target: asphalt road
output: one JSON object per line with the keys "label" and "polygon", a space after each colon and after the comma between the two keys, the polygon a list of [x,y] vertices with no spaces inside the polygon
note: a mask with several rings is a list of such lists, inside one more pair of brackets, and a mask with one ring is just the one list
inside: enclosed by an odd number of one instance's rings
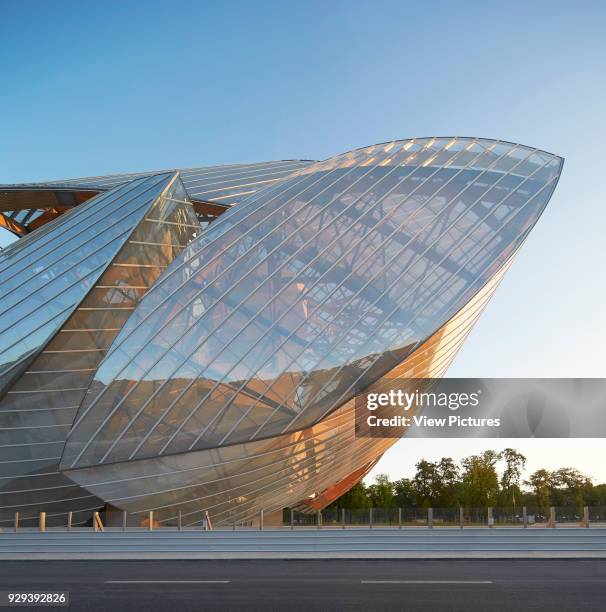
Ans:
{"label": "asphalt road", "polygon": [[467,611],[471,610],[602,611],[606,609],[606,559],[565,560],[543,559],[520,560],[304,560],[206,561],[5,561],[0,563],[0,591],[70,591],[71,610],[127,612],[168,610],[172,612],[210,610],[394,610],[432,610]]}

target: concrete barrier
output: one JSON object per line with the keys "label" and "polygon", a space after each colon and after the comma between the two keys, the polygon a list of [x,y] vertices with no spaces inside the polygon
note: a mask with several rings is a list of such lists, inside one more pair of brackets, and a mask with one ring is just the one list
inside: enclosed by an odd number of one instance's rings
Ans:
{"label": "concrete barrier", "polygon": [[53,531],[39,532],[24,529],[0,534],[0,559],[70,558],[341,558],[398,557],[402,558],[445,557],[606,557],[606,529],[569,528],[565,529],[482,528],[384,529],[375,527],[346,530],[333,528],[293,531],[288,529],[274,530],[217,530],[213,531],[165,529],[150,531],[145,530],[124,532],[119,528],[108,528],[103,532],[75,528],[70,531]]}

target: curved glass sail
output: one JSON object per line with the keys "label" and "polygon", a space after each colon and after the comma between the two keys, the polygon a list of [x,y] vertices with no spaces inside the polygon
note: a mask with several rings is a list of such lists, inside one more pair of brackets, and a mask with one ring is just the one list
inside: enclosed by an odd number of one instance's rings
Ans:
{"label": "curved glass sail", "polygon": [[211,448],[266,438],[311,427],[409,356],[479,292],[516,251],[540,216],[558,180],[562,158],[536,149],[500,141],[469,138],[427,138],[392,142],[360,149],[314,164],[244,200],[216,221],[176,259],[138,305],[98,369],[68,438],[61,465],[65,468],[110,463]]}

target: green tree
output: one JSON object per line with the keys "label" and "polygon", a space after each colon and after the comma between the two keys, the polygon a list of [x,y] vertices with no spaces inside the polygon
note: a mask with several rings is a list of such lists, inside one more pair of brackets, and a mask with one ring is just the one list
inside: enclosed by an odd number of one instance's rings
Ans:
{"label": "green tree", "polygon": [[370,501],[368,496],[367,489],[363,482],[358,482],[350,489],[330,505],[329,508],[361,509],[370,507]]}
{"label": "green tree", "polygon": [[407,478],[403,478],[393,482],[394,498],[397,507],[404,508],[412,508],[417,507],[417,500],[415,488],[411,479]]}
{"label": "green tree", "polygon": [[591,479],[584,475],[578,470],[574,468],[561,468],[551,473],[551,504],[561,506],[575,506],[580,509],[585,503],[585,499],[588,495],[592,487]]}
{"label": "green tree", "polygon": [[460,470],[452,458],[447,457],[443,457],[438,464],[439,482],[439,496],[436,502],[437,506],[447,508],[458,506],[461,502],[461,475]]}
{"label": "green tree", "polygon": [[501,486],[504,500],[511,502],[515,514],[516,502],[519,498],[521,493],[520,488],[521,477],[526,465],[526,457],[514,449],[510,448],[506,448],[500,453],[499,458],[505,461],[505,468],[501,477]]}
{"label": "green tree", "polygon": [[381,508],[392,508],[396,506],[394,496],[393,485],[386,474],[378,474],[375,479],[375,484],[368,486],[368,494],[372,507]]}
{"label": "green tree", "polygon": [[606,484],[599,484],[592,487],[587,493],[587,497],[586,504],[592,506],[606,506]]}
{"label": "green tree", "polygon": [[543,510],[548,507],[550,502],[550,492],[552,485],[552,480],[551,473],[547,470],[542,468],[535,471],[525,483],[532,488],[535,494],[537,507]]}
{"label": "green tree", "polygon": [[[508,448],[500,453],[490,450],[462,459],[460,468],[450,457],[444,457],[436,462],[423,459],[417,463],[415,475],[411,478],[402,478],[391,483],[386,474],[379,474],[372,485],[367,486],[362,482],[358,483],[332,504],[331,508],[364,509],[369,507],[402,508],[452,507],[462,503],[468,506],[485,507],[489,505],[513,506],[514,512],[516,508],[524,505],[530,508],[535,505],[544,513],[549,506],[574,506],[580,511],[583,505],[606,506],[606,484],[593,485],[591,479],[574,468],[565,467],[554,471],[539,469],[529,476],[528,480],[522,481],[522,474],[526,466],[526,458],[515,449]],[[500,479],[495,469],[499,461],[505,462]]]}
{"label": "green tree", "polygon": [[467,505],[471,507],[476,507],[493,506],[496,502],[499,491],[498,482],[498,477],[495,466],[498,460],[498,454],[494,451],[488,450],[479,455],[472,455],[462,460],[463,471],[463,496]]}
{"label": "green tree", "polygon": [[434,506],[440,495],[442,487],[440,471],[437,463],[423,459],[416,464],[416,472],[412,481],[419,507],[429,507]]}

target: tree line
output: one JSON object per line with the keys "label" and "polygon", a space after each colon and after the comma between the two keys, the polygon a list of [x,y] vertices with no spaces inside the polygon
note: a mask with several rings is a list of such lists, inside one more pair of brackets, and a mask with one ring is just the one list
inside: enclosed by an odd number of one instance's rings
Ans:
{"label": "tree line", "polygon": [[606,506],[606,484],[593,484],[591,479],[574,468],[564,467],[557,470],[538,469],[526,479],[522,477],[526,466],[527,458],[515,449],[508,448],[500,452],[489,450],[465,458],[458,463],[448,456],[434,462],[423,459],[416,464],[416,472],[412,478],[402,478],[392,482],[386,474],[377,475],[374,483],[369,485],[360,482],[332,504],[331,508],[359,509],[372,507],[379,508],[407,508],[500,507],[520,511],[522,507],[541,509],[546,509],[551,506],[566,506],[580,508],[584,506]]}

